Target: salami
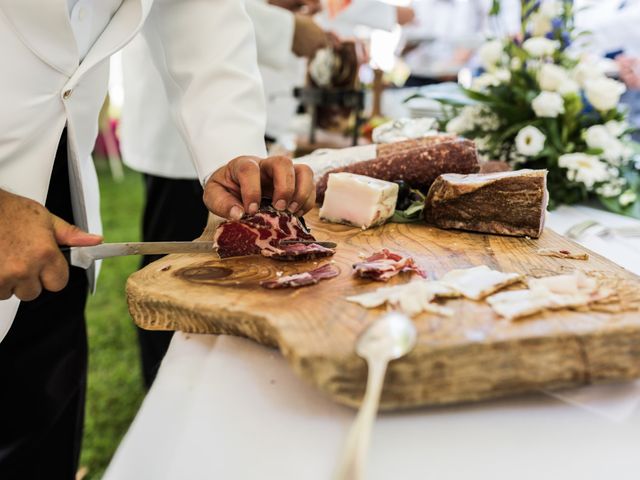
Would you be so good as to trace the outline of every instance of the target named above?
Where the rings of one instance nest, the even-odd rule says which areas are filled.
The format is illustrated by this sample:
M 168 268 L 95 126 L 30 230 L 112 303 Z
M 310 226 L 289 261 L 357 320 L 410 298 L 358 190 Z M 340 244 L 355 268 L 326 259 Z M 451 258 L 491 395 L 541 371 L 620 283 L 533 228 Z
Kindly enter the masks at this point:
M 415 262 L 413 258 L 404 256 L 391 252 L 387 248 L 375 253 L 364 260 L 353 265 L 354 273 L 357 276 L 378 281 L 387 281 L 391 278 L 402 272 L 413 272 L 426 279 L 426 274 Z
M 412 187 L 421 190 L 426 191 L 438 176 L 444 173 L 476 173 L 479 169 L 477 152 L 474 142 L 469 140 L 447 137 L 426 137 L 432 138 L 431 142 L 424 143 L 414 140 L 378 146 L 378 153 L 375 159 L 359 161 L 327 171 L 318 180 L 316 185 L 318 202 L 322 202 L 327 186 L 328 177 L 329 173 L 347 172 L 389 181 L 403 180 Z
M 305 260 L 330 256 L 336 252 L 332 250 L 313 243 L 288 243 L 292 241 L 311 241 L 316 240 L 297 217 L 287 212 L 280 212 L 270 207 L 260 209 L 255 215 L 246 215 L 241 220 L 223 222 L 218 226 L 214 235 L 214 240 L 219 256 L 223 258 L 236 256 L 261 255 L 279 260 Z M 285 245 L 280 243 L 285 240 L 289 242 Z
M 316 284 L 321 280 L 333 278 L 339 275 L 339 270 L 334 266 L 330 264 L 326 264 L 322 266 L 310 271 L 295 274 L 281 277 L 277 279 L 265 281 L 261 282 L 261 286 L 268 289 L 297 288 Z
M 526 170 L 469 175 L 445 174 L 438 178 L 430 188 L 425 203 L 424 215 L 427 222 L 441 228 L 466 230 L 485 233 L 538 238 L 543 231 L 548 197 L 546 186 L 546 170 Z

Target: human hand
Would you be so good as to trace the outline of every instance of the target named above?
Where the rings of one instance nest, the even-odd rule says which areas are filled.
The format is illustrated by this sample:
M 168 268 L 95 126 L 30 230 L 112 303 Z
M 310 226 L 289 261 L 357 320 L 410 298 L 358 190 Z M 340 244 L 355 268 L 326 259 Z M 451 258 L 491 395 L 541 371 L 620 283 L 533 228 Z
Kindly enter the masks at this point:
M 640 89 L 640 58 L 631 57 L 626 55 L 618 55 L 615 60 L 619 68 L 620 79 L 624 82 L 629 89 L 635 90 Z
M 258 211 L 262 197 L 271 197 L 274 208 L 302 215 L 311 209 L 315 203 L 315 189 L 312 170 L 306 165 L 293 163 L 290 158 L 282 156 L 264 158 L 245 156 L 236 158 L 213 173 L 205 185 L 204 194 L 204 202 L 209 210 L 216 215 L 232 219 L 239 219 L 246 213 L 252 214 Z
M 24 301 L 32 300 L 39 296 L 43 288 L 56 293 L 67 285 L 69 268 L 60 250 L 58 245 L 77 246 L 95 245 L 102 242 L 102 237 L 85 232 L 52 214 L 41 204 L 24 197 L 0 190 L 0 256 L 0 300 L 8 299 L 13 295 Z
M 300 57 L 312 58 L 317 51 L 328 46 L 332 43 L 332 38 L 320 27 L 316 24 L 312 18 L 301 14 L 296 14 L 292 50 L 294 54 Z
M 412 7 L 397 6 L 396 9 L 397 19 L 397 23 L 402 26 L 411 23 L 415 18 L 415 12 Z

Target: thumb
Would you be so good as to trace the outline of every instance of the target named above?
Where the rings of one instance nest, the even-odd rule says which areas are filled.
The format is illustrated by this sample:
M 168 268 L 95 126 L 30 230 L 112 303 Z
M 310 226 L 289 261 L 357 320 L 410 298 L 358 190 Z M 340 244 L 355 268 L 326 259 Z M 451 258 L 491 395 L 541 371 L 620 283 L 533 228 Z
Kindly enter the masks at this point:
M 55 240 L 59 245 L 72 246 L 88 246 L 100 244 L 103 240 L 102 236 L 88 233 L 56 216 L 52 215 L 53 228 Z

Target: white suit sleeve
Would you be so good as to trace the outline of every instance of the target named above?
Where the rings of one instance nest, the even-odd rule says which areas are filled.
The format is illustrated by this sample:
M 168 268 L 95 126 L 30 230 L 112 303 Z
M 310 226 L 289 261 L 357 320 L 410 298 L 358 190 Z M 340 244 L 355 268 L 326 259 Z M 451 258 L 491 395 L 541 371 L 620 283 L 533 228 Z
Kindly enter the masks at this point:
M 265 156 L 264 132 L 266 119 L 264 94 L 258 67 L 253 26 L 240 0 L 155 0 L 143 30 L 155 64 L 163 79 L 174 119 L 195 164 L 200 180 L 204 181 L 211 173 L 235 157 L 243 155 Z
M 290 63 L 295 25 L 294 15 L 286 9 L 270 5 L 260 0 L 246 0 L 246 8 L 254 26 L 257 44 L 258 63 L 276 69 L 285 69 Z
M 397 23 L 397 11 L 395 6 L 378 0 L 354 0 L 348 8 L 341 12 L 336 16 L 335 21 L 339 23 L 347 23 L 353 25 L 363 25 L 372 28 L 385 30 L 389 31 L 393 30 Z

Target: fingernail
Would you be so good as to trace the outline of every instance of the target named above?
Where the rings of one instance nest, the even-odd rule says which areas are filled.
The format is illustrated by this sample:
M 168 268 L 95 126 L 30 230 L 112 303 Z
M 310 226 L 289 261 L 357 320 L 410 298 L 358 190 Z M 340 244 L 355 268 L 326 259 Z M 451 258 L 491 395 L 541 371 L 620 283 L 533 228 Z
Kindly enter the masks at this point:
M 289 206 L 289 210 L 291 213 L 295 213 L 298 210 L 299 206 L 297 202 L 292 202 Z
M 276 209 L 281 211 L 285 209 L 287 205 L 286 201 L 283 199 L 279 200 L 274 204 L 274 206 Z
M 238 205 L 234 205 L 231 209 L 229 213 L 229 217 L 233 220 L 240 220 L 244 214 L 244 210 L 239 206 Z
M 253 214 L 257 213 L 259 209 L 259 205 L 256 203 L 251 203 L 248 210 L 249 214 Z

